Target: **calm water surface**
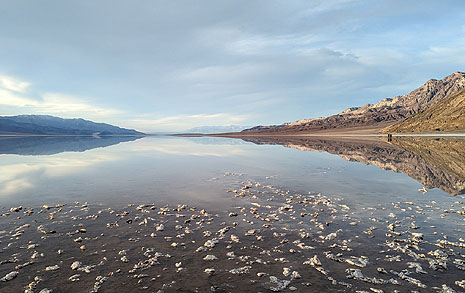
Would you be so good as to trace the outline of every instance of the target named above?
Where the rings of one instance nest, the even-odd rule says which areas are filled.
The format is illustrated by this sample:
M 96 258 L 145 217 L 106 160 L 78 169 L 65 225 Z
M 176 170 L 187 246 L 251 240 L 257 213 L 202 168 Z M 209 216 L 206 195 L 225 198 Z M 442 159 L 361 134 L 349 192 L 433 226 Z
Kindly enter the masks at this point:
M 414 166 L 419 162 L 411 159 L 417 154 L 404 151 L 408 156 L 401 157 L 398 153 L 392 153 L 387 157 L 383 148 L 384 144 L 374 145 L 370 142 L 322 140 L 311 139 L 292 141 L 265 141 L 249 139 L 253 142 L 226 138 L 178 138 L 174 137 L 114 138 L 39 137 L 35 138 L 20 138 L 0 139 L 0 202 L 4 206 L 17 205 L 40 205 L 46 203 L 52 204 L 77 200 L 120 204 L 130 201 L 136 203 L 182 201 L 218 206 L 230 204 L 223 185 L 215 182 L 227 172 L 240 173 L 246 178 L 262 179 L 271 184 L 276 184 L 300 191 L 311 191 L 353 199 L 354 204 L 369 204 L 402 200 L 451 199 L 450 195 L 439 188 L 443 178 L 436 178 L 437 183 L 430 186 L 426 197 L 417 191 L 426 184 L 412 177 L 435 177 L 428 171 L 436 166 Z M 408 166 L 412 169 L 426 169 L 425 174 L 419 171 L 411 176 L 401 173 L 402 166 Z M 457 184 L 458 192 L 451 187 L 447 191 L 458 194 L 465 179 L 458 174 L 457 182 L 447 184 Z M 457 139 L 461 145 L 465 150 L 465 140 Z M 377 165 L 382 165 L 389 170 L 380 169 Z M 310 148 L 306 147 L 310 141 Z
M 0 204 L 3 217 L 0 221 L 0 278 L 11 272 L 19 272 L 14 278 L 0 283 L 0 292 L 18 292 L 29 286 L 38 292 L 46 286 L 54 292 L 67 292 L 77 290 L 111 292 L 120 286 L 150 291 L 217 292 L 250 291 L 256 292 L 296 290 L 305 291 L 326 290 L 348 292 L 374 289 L 392 292 L 463 290 L 462 284 L 465 254 L 464 244 L 465 138 L 395 138 L 391 143 L 375 138 L 359 140 L 346 138 L 250 138 L 241 139 L 200 137 L 196 138 L 168 137 L 1 137 L 0 142 Z M 80 274 L 80 282 L 67 279 L 78 271 L 69 269 L 71 263 L 80 259 L 84 263 L 101 263 Z M 150 244 L 161 252 L 152 265 L 138 272 L 137 261 L 154 253 L 145 251 Z M 215 254 L 219 258 L 214 265 L 195 258 L 196 254 Z M 71 232 L 85 226 L 89 231 L 79 239 Z M 53 238 L 70 237 L 69 243 L 61 248 Z M 161 216 L 191 217 L 192 221 L 166 220 Z M 226 232 L 218 232 L 223 226 L 240 236 L 238 242 Z M 82 242 L 96 251 L 83 257 Z M 220 242 L 215 248 L 202 245 L 208 239 Z M 36 226 L 41 223 L 55 229 L 51 234 Z M 204 276 L 194 283 L 188 276 L 193 273 Z M 213 235 L 202 234 L 203 226 L 208 224 Z M 45 254 L 28 262 L 34 251 Z M 298 272 L 301 278 L 286 273 L 287 269 Z M 28 208 L 35 210 L 31 216 L 22 213 Z M 155 227 L 163 222 L 167 228 L 159 231 Z M 220 257 L 232 252 L 237 254 L 224 260 Z M 310 242 L 306 248 L 299 244 L 300 239 Z M 210 267 L 216 267 L 216 273 L 204 273 Z M 50 270 L 44 268 L 59 264 L 60 269 Z M 161 260 L 167 251 L 171 251 L 167 261 Z M 21 236 L 32 230 L 39 235 Z M 43 238 L 45 244 L 30 246 Z M 65 251 L 63 258 L 55 252 L 59 249 Z M 257 229 L 257 234 L 249 234 L 251 228 Z M 269 242 L 262 239 L 276 239 L 276 243 Z M 148 236 L 155 232 L 164 236 Z M 108 245 L 114 248 L 97 250 Z M 127 254 L 130 262 L 122 261 Z M 137 209 L 139 204 L 151 204 Z M 44 205 L 57 207 L 40 209 Z M 21 206 L 21 211 L 9 210 Z M 207 217 L 197 223 L 197 217 Z M 238 257 L 241 251 L 249 254 Z M 105 257 L 99 261 L 96 255 Z

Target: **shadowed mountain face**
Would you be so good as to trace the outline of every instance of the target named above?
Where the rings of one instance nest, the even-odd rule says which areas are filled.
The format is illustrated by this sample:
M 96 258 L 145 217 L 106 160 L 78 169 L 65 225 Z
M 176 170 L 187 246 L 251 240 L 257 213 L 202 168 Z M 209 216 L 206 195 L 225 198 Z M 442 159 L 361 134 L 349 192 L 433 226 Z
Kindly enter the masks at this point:
M 17 136 L 13 137 L 0 137 L 0 154 L 33 155 L 51 155 L 66 152 L 82 152 L 96 148 L 103 148 L 123 142 L 133 141 L 142 138 L 138 136 L 105 136 L 101 137 L 83 136 L 30 136 L 24 137 Z
M 399 173 L 403 173 L 416 180 L 428 188 L 439 188 L 453 195 L 464 194 L 465 190 L 465 154 L 465 139 L 459 138 L 429 138 L 407 137 L 394 137 L 391 143 L 385 142 L 380 139 L 356 140 L 333 138 L 272 137 L 248 137 L 241 139 L 258 144 L 274 144 L 306 151 L 317 151 L 335 154 L 348 161 L 358 162 L 368 165 L 374 165 L 384 170 L 389 170 Z
M 359 107 L 355 107 L 349 108 L 338 114 L 326 117 L 311 119 L 306 119 L 275 126 L 259 126 L 245 130 L 241 133 L 247 134 L 262 133 L 270 134 L 305 133 L 323 131 L 341 131 L 354 129 L 360 131 L 365 129 L 369 129 L 373 132 L 403 120 L 425 110 L 445 98 L 465 88 L 465 73 L 456 72 L 440 80 L 430 79 L 425 84 L 406 95 L 383 99 L 376 104 L 369 104 Z
M 17 116 L 10 116 L 0 117 L 0 134 L 20 134 L 53 135 L 91 135 L 95 134 L 104 135 L 139 135 L 143 133 L 134 130 L 122 128 L 108 124 L 102 123 L 97 123 L 82 119 L 65 119 L 57 117 L 45 115 L 21 115 Z

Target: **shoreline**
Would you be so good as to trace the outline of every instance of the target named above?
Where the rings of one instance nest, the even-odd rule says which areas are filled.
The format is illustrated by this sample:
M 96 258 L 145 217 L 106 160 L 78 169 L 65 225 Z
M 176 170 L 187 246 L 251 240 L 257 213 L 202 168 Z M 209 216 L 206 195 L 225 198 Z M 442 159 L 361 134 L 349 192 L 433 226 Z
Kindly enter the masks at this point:
M 226 137 L 230 138 L 253 137 L 387 137 L 389 134 L 355 134 L 351 133 L 343 134 L 296 134 L 241 134 L 235 133 L 227 134 L 229 133 L 219 134 L 171 134 L 166 136 L 194 137 Z M 393 132 L 392 136 L 395 137 L 465 137 L 465 133 L 447 133 L 437 134 L 433 133 L 411 134 L 394 134 Z

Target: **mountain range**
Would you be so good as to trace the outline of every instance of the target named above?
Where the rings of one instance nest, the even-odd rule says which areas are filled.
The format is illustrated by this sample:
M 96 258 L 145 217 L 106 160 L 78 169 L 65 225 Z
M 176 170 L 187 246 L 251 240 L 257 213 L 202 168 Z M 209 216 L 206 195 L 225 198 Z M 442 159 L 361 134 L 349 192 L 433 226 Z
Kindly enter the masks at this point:
M 185 132 L 187 133 L 212 134 L 225 133 L 239 135 L 288 135 L 311 134 L 386 133 L 434 133 L 441 132 L 454 133 L 465 132 L 465 73 L 455 72 L 441 80 L 431 79 L 418 88 L 405 95 L 382 99 L 378 103 L 348 108 L 338 114 L 327 117 L 304 119 L 279 125 L 263 126 L 258 126 L 246 129 L 241 126 L 213 126 L 193 128 Z M 122 128 L 108 124 L 94 122 L 82 119 L 67 119 L 46 115 L 21 115 L 17 116 L 0 116 L 0 135 L 20 134 L 25 135 L 142 135 L 144 134 L 132 129 Z
M 375 104 L 367 104 L 363 106 L 349 108 L 338 114 L 327 117 L 305 119 L 279 125 L 265 126 L 258 126 L 244 130 L 240 133 L 249 135 L 260 134 L 271 134 L 275 135 L 288 134 L 333 133 L 341 132 L 376 133 L 385 131 L 398 132 L 418 132 L 439 131 L 465 131 L 465 122 L 462 118 L 452 124 L 452 119 L 443 120 L 447 117 L 463 117 L 465 113 L 463 108 L 464 100 L 464 94 L 453 95 L 465 89 L 465 73 L 455 72 L 441 80 L 431 79 L 420 87 L 405 95 L 386 98 Z M 432 116 L 443 117 L 435 120 L 430 120 Z M 401 126 L 404 121 L 409 125 Z
M 239 132 L 245 129 L 250 128 L 250 126 L 249 126 L 227 125 L 229 126 L 205 126 L 195 127 L 188 130 L 183 131 L 182 133 L 193 133 L 212 134 L 216 133 L 235 132 Z
M 108 124 L 102 123 L 97 123 L 82 119 L 67 119 L 46 115 L 21 115 L 17 116 L 0 116 L 0 134 L 44 135 L 141 135 L 144 134 L 135 130 L 122 128 Z

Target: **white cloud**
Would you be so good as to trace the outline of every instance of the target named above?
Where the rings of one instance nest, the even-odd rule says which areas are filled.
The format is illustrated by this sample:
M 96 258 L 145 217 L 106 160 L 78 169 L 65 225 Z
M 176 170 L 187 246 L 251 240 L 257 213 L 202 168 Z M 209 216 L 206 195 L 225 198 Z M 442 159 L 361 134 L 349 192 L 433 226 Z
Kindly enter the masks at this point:
M 38 101 L 31 99 L 10 91 L 3 89 L 0 86 L 0 105 L 16 107 L 25 107 L 36 106 L 38 105 Z
M 98 116 L 110 116 L 119 114 L 124 111 L 119 110 L 100 107 L 94 106 L 88 103 L 82 102 L 83 98 L 75 97 L 70 95 L 66 95 L 58 93 L 47 93 L 42 96 L 43 98 L 43 102 L 39 104 L 40 108 L 48 113 L 67 114 L 72 113 L 86 113 L 87 115 Z
M 38 98 L 33 98 L 26 93 L 30 83 L 4 75 L 0 76 L 0 105 L 7 106 L 15 109 L 15 112 L 20 113 L 49 114 L 54 114 L 69 118 L 82 117 L 87 117 L 90 119 L 96 119 L 108 117 L 123 113 L 121 110 L 105 108 L 92 105 L 90 101 L 86 103 L 87 98 L 80 97 L 58 93 L 37 93 Z
M 329 38 L 324 36 L 306 32 L 296 33 L 287 33 L 275 35 L 252 33 L 244 31 L 239 29 L 226 27 L 216 27 L 214 28 L 209 28 L 199 31 L 198 38 L 201 42 L 207 43 L 211 46 L 223 48 L 228 53 L 235 55 L 257 55 L 274 53 L 281 54 L 292 53 L 295 48 L 307 47 L 326 40 Z
M 439 61 L 445 62 L 445 61 L 449 62 L 451 61 L 456 62 L 457 65 L 463 65 L 463 62 L 461 62 L 465 53 L 465 49 L 463 46 L 453 47 L 430 46 L 427 50 L 422 53 L 422 56 L 426 57 L 428 62 L 434 61 L 435 62 L 441 62 Z
M 0 75 L 0 87 L 4 88 L 8 90 L 21 93 L 26 91 L 30 85 L 29 83 L 25 82 L 9 76 L 4 75 Z
M 208 83 L 223 82 L 227 83 L 232 82 L 239 80 L 245 80 L 249 77 L 253 77 L 257 75 L 262 74 L 267 69 L 255 64 L 238 64 L 240 65 L 226 66 L 210 66 L 198 68 L 184 73 L 180 77 L 184 79 L 203 82 Z

